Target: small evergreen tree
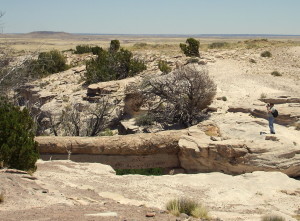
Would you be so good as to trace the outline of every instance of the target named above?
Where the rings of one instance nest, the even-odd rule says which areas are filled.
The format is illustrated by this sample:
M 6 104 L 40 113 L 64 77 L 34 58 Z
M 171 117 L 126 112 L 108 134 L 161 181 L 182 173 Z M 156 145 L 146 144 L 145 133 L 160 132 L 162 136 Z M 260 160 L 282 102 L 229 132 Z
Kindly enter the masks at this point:
M 193 38 L 189 38 L 186 40 L 186 44 L 182 44 L 181 42 L 180 47 L 181 49 L 185 55 L 190 57 L 194 56 L 196 57 L 200 57 L 199 50 L 200 42 L 197 40 Z
M 50 74 L 59 72 L 64 71 L 67 69 L 66 60 L 62 53 L 57 50 L 53 50 L 49 52 L 43 52 L 39 54 L 38 59 L 38 63 L 41 69 L 42 70 Z
M 119 49 L 119 41 L 114 39 L 111 43 L 110 49 L 108 51 L 101 49 L 99 50 L 98 57 L 87 62 L 86 67 L 87 72 L 85 73 L 85 77 L 86 83 L 94 83 L 101 82 L 105 81 L 118 80 L 133 76 L 142 71 L 146 69 L 146 65 L 141 61 L 133 57 L 132 52 L 123 48 Z
M 0 98 L 0 162 L 2 162 L 4 167 L 15 168 L 15 169 L 26 170 L 33 169 L 35 168 L 35 164 L 39 156 L 37 144 L 34 140 L 34 124 L 31 118 L 27 109 L 20 110 L 20 108 L 15 106 L 11 104 L 4 98 Z
M 24 64 L 24 68 L 23 71 L 27 74 L 28 78 L 31 77 L 29 78 L 35 79 L 47 76 L 51 74 L 56 73 L 67 70 L 69 67 L 66 63 L 66 59 L 62 53 L 57 50 L 52 50 L 52 51 L 40 53 L 37 60 L 29 60 Z
M 108 50 L 112 53 L 113 53 L 117 52 L 120 48 L 120 44 L 119 40 L 112 40 L 110 44 L 110 49 Z
M 73 53 L 78 54 L 90 53 L 92 50 L 90 46 L 88 45 L 77 45 L 76 48 L 75 52 Z

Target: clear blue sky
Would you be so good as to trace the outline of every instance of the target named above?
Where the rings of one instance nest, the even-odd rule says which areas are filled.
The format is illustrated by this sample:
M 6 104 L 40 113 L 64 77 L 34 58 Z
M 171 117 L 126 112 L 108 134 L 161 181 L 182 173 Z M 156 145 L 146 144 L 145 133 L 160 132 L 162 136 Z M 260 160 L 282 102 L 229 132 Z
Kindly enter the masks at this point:
M 73 33 L 92 33 L 115 34 L 293 34 L 300 35 L 300 0 L 0 0 L 0 11 L 5 12 L 0 22 L 4 33 L 25 33 L 35 31 L 61 31 Z

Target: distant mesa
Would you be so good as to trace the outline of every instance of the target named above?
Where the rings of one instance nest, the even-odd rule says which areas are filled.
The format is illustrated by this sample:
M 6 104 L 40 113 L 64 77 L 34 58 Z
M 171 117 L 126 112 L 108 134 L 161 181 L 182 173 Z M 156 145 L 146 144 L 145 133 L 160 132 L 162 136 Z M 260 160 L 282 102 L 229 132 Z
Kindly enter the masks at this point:
M 25 34 L 25 36 L 32 37 L 36 37 L 40 38 L 47 37 L 56 37 L 54 38 L 58 37 L 60 38 L 63 37 L 69 37 L 73 35 L 71 34 L 66 32 L 62 32 L 46 31 L 34 31 L 36 32 L 32 32 Z

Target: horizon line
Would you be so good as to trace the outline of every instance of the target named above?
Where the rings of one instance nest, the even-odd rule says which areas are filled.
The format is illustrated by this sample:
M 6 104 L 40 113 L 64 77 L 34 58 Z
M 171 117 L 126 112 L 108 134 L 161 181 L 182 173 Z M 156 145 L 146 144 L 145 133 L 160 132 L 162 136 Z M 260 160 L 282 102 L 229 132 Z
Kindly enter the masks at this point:
M 300 34 L 238 34 L 240 33 L 224 34 L 220 33 L 216 34 L 176 34 L 170 33 L 166 34 L 146 33 L 141 34 L 134 33 L 136 34 L 122 33 L 95 33 L 77 32 L 73 32 L 55 31 L 33 31 L 31 32 L 23 33 L 25 32 L 14 33 L 1 33 L 4 34 L 22 34 L 41 33 L 51 33 L 55 34 L 56 33 L 61 33 L 83 35 L 122 35 L 133 36 L 137 35 L 152 36 L 158 36 L 156 35 L 163 36 L 300 36 Z

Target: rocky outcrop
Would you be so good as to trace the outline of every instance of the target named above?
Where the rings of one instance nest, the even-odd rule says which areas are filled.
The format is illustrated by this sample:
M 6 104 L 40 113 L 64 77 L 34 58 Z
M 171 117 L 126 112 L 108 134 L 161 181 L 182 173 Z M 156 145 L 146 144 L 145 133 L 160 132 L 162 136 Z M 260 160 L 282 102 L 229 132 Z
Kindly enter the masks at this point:
M 221 172 L 229 174 L 239 174 L 256 171 L 280 171 L 290 176 L 295 177 L 300 176 L 300 149 L 296 142 L 288 141 L 285 137 L 275 136 L 269 136 L 269 135 L 258 137 L 260 139 L 254 140 L 248 140 L 232 137 L 217 137 L 218 133 L 214 134 L 210 134 L 203 130 L 203 124 L 199 124 L 190 128 L 187 135 L 183 135 L 179 141 L 180 150 L 179 157 L 181 167 L 189 173 L 202 172 Z M 215 139 L 210 139 L 215 135 Z M 209 125 L 213 125 L 212 121 Z
M 177 154 L 178 155 L 179 150 L 178 141 L 181 135 L 185 134 L 185 131 L 167 131 L 163 132 L 157 133 L 140 134 L 121 136 L 99 137 L 36 137 L 36 140 L 39 144 L 39 149 L 42 159 L 46 160 L 65 159 L 70 159 L 74 161 L 85 162 L 96 162 L 110 165 L 114 168 L 121 168 L 125 169 L 134 168 L 155 168 L 159 167 L 164 168 L 175 168 L 180 167 Z
M 300 108 L 294 108 L 300 106 L 299 104 L 295 103 L 288 103 L 286 104 L 282 104 L 276 105 L 276 109 L 279 111 L 279 115 L 276 119 L 276 123 L 283 125 L 292 125 L 297 122 L 300 118 Z M 235 113 L 239 112 L 244 113 L 248 113 L 252 115 L 253 116 L 266 119 L 267 118 L 266 109 L 264 106 L 255 107 L 243 106 L 229 106 L 228 111 L 229 112 Z
M 260 100 L 266 103 L 280 104 L 291 103 L 296 103 L 300 104 L 300 99 L 299 97 L 285 96 L 277 96 L 279 97 L 269 98 L 261 98 Z
M 70 159 L 74 161 L 85 162 L 97 162 L 110 165 L 114 168 L 154 168 L 158 167 L 165 168 L 182 168 L 188 173 L 211 172 L 221 172 L 229 174 L 239 174 L 256 171 L 279 171 L 293 177 L 300 177 L 300 151 L 297 137 L 278 135 L 256 135 L 257 139 L 251 139 L 247 134 L 248 138 L 242 139 L 239 134 L 232 136 L 225 135 L 216 123 L 212 121 L 205 121 L 195 126 L 191 127 L 187 130 L 171 131 L 166 131 L 155 133 L 144 133 L 121 136 L 103 137 L 36 137 L 42 158 L 46 160 L 53 159 Z

